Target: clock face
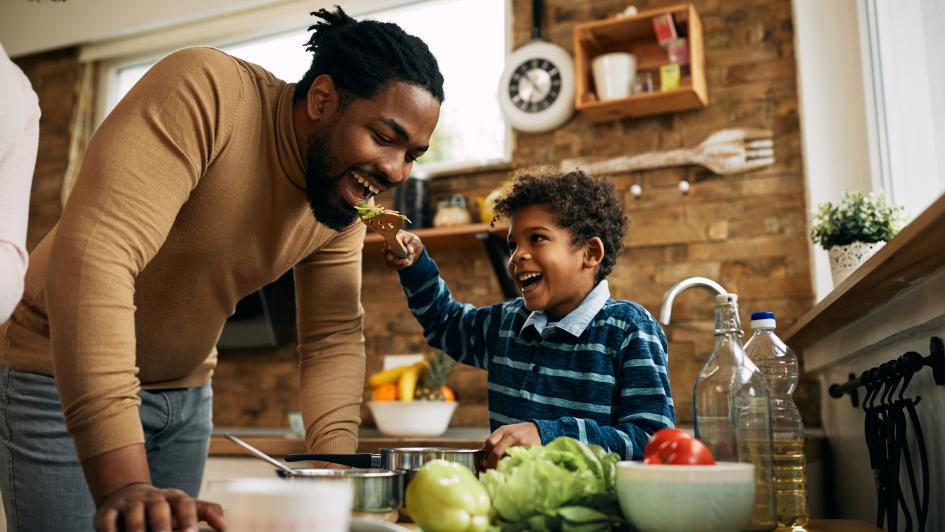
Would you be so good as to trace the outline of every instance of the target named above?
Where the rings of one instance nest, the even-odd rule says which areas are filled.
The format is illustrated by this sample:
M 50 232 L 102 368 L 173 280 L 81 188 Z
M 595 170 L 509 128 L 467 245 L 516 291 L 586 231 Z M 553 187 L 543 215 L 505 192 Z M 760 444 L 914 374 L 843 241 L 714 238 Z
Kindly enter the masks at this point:
M 555 102 L 561 94 L 562 82 L 561 72 L 557 66 L 549 60 L 541 58 L 531 58 L 518 65 L 512 73 L 508 85 L 508 94 L 514 106 L 527 113 L 535 113 L 545 110 Z
M 568 52 L 559 46 L 540 40 L 534 40 L 512 52 L 506 60 L 506 66 L 499 81 L 497 95 L 502 113 L 512 126 L 522 132 L 538 132 L 549 131 L 565 123 L 573 113 L 575 93 L 575 80 L 573 60 Z

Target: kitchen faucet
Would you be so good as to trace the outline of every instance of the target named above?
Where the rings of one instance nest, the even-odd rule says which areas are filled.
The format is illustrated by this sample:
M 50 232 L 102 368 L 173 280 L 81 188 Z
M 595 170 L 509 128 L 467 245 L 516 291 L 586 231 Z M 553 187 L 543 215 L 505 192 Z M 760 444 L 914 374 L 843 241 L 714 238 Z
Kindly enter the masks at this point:
M 670 322 L 671 310 L 672 304 L 675 298 L 683 291 L 691 287 L 700 286 L 713 290 L 719 295 L 725 295 L 729 293 L 718 283 L 710 279 L 703 277 L 691 277 L 680 281 L 671 287 L 664 293 L 662 305 L 660 312 L 660 322 L 664 325 L 668 326 Z

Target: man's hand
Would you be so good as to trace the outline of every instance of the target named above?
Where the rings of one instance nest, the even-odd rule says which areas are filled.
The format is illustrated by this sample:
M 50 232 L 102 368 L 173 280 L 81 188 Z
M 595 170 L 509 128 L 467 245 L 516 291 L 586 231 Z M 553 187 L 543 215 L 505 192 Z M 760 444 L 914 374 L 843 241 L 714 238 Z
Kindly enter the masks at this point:
M 484 467 L 489 468 L 494 468 L 510 447 L 518 445 L 542 445 L 541 438 L 537 426 L 531 422 L 520 423 L 502 426 L 492 433 L 486 440 L 482 448 L 484 456 Z
M 397 270 L 405 268 L 413 264 L 422 253 L 424 247 L 419 237 L 411 233 L 404 231 L 399 231 L 397 237 L 403 244 L 407 250 L 408 255 L 407 258 L 401 259 L 397 258 L 385 242 L 383 251 L 384 257 L 388 267 Z
M 109 495 L 99 506 L 94 519 L 94 525 L 97 532 L 116 532 L 121 529 L 130 532 L 169 532 L 173 529 L 185 532 L 197 532 L 199 520 L 205 521 L 216 530 L 221 531 L 225 530 L 222 508 L 218 504 L 194 499 L 181 490 L 173 489 L 160 489 L 148 484 L 138 483 L 126 486 Z

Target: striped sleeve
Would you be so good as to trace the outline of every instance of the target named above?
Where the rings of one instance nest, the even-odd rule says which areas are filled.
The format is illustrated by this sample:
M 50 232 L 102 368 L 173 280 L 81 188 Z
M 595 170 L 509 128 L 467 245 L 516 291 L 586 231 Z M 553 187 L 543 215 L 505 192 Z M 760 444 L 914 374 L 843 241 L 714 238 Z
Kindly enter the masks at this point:
M 401 284 L 407 297 L 409 309 L 421 326 L 428 345 L 441 350 L 459 362 L 483 369 L 487 368 L 489 351 L 486 339 L 491 334 L 493 338 L 498 338 L 498 326 L 501 320 L 502 305 L 477 308 L 454 300 L 434 261 L 424 250 L 415 264 L 398 271 Z
M 535 420 L 544 444 L 559 436 L 567 435 L 586 443 L 596 444 L 620 454 L 625 459 L 643 459 L 643 450 L 651 435 L 659 429 L 675 426 L 674 408 L 669 383 L 667 367 L 667 343 L 661 329 L 649 315 L 645 315 L 628 324 L 628 332 L 619 351 L 620 392 L 616 402 L 615 426 L 601 425 L 593 420 L 574 417 L 564 417 L 554 420 Z

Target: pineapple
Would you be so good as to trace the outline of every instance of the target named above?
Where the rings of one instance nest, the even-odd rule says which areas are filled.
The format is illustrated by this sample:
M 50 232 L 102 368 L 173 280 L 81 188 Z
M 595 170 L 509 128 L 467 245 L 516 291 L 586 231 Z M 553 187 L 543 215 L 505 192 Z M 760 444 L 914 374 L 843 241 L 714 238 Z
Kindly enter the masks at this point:
M 438 351 L 432 357 L 428 357 L 429 363 L 429 368 L 423 374 L 415 393 L 414 399 L 420 401 L 442 401 L 446 399 L 443 389 L 456 362 L 442 351 Z

